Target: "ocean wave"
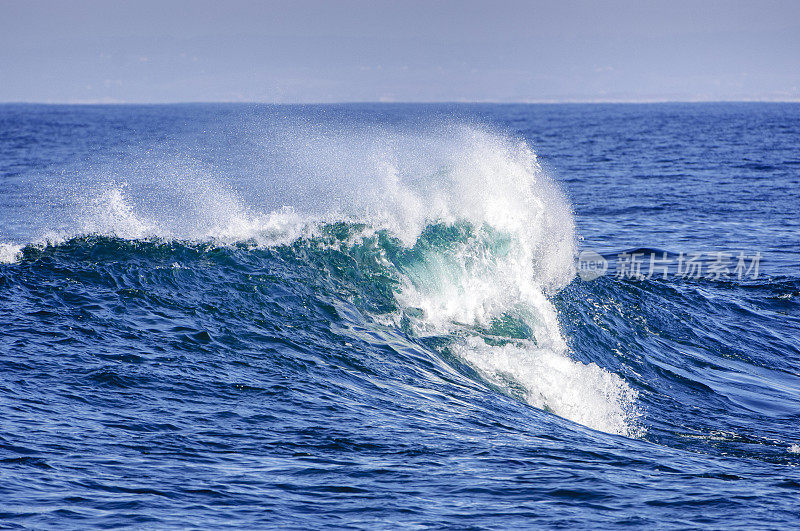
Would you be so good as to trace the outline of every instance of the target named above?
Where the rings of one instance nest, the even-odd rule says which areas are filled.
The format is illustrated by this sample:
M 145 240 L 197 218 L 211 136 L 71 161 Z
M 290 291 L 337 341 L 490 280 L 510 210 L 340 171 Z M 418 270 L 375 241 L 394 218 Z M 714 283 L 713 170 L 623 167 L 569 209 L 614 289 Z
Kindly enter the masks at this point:
M 550 298 L 575 278 L 576 235 L 570 205 L 542 169 L 534 152 L 526 144 L 477 128 L 457 126 L 411 135 L 380 131 L 354 138 L 352 132 L 308 136 L 287 144 L 288 158 L 294 161 L 294 186 L 272 181 L 273 186 L 291 190 L 289 203 L 267 208 L 262 198 L 271 194 L 269 183 L 251 186 L 245 191 L 178 160 L 150 162 L 117 178 L 124 170 L 107 171 L 69 196 L 59 239 L 77 245 L 96 245 L 100 237 L 163 245 L 176 242 L 193 246 L 256 250 L 293 249 L 310 257 L 296 267 L 313 267 L 321 252 L 332 249 L 355 261 L 357 272 L 347 279 L 353 291 L 365 290 L 357 283 L 376 277 L 391 281 L 366 297 L 365 307 L 377 322 L 388 322 L 417 338 L 446 337 L 437 350 L 473 367 L 485 382 L 532 405 L 595 429 L 635 437 L 643 432 L 637 424 L 636 392 L 620 377 L 597 365 L 576 360 L 561 332 L 558 314 Z M 44 238 L 21 252 L 32 257 L 56 240 Z M 388 291 L 392 297 L 389 305 L 369 299 Z M 17 259 L 19 248 L 10 247 L 2 254 Z

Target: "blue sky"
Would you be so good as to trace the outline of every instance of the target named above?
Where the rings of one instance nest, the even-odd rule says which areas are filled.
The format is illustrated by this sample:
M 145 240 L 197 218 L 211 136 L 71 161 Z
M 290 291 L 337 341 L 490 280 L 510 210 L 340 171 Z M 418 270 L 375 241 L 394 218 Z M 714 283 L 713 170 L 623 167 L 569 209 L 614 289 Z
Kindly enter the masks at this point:
M 354 1 L 299 0 L 295 1 L 82 1 L 0 0 L 0 101 L 73 102 L 173 102 L 196 101 L 319 102 L 364 101 L 661 101 L 766 100 L 800 101 L 800 1 L 626 1 Z

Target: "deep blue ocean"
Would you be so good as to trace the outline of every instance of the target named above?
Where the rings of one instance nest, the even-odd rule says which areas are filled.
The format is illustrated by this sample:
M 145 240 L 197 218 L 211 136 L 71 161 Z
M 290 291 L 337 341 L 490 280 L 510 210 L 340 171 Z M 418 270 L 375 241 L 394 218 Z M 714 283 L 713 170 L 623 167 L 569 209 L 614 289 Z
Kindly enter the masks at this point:
M 219 105 L 90 106 L 0 105 L 0 528 L 77 528 L 509 529 L 514 528 L 776 528 L 800 526 L 800 104 L 454 105 L 361 104 L 321 106 Z M 605 275 L 583 275 L 579 256 L 607 258 Z M 673 265 L 652 272 L 656 257 Z M 635 275 L 625 257 L 642 259 Z

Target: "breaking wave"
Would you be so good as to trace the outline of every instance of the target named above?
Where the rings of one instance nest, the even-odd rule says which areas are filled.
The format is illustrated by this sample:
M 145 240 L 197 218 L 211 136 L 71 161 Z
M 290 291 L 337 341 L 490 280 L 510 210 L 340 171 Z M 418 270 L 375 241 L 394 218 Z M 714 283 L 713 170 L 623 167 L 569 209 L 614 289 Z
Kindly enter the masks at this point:
M 52 199 L 41 223 L 25 241 L 0 243 L 0 263 L 34 260 L 49 249 L 73 245 L 107 245 L 108 238 L 147 245 L 170 244 L 202 249 L 225 248 L 254 253 L 277 248 L 293 253 L 295 267 L 313 270 L 324 253 L 337 252 L 355 265 L 355 272 L 325 271 L 350 291 L 364 294 L 358 303 L 378 325 L 394 327 L 442 356 L 466 365 L 483 384 L 557 415 L 598 430 L 629 436 L 639 436 L 637 394 L 621 376 L 595 364 L 579 361 L 566 342 L 551 298 L 575 278 L 576 234 L 569 202 L 543 171 L 534 152 L 525 143 L 475 127 L 445 126 L 406 133 L 381 129 L 353 131 L 300 129 L 270 137 L 270 157 L 261 157 L 255 148 L 247 172 L 205 167 L 199 160 L 173 153 L 149 153 L 81 171 L 76 178 L 44 183 L 39 192 Z

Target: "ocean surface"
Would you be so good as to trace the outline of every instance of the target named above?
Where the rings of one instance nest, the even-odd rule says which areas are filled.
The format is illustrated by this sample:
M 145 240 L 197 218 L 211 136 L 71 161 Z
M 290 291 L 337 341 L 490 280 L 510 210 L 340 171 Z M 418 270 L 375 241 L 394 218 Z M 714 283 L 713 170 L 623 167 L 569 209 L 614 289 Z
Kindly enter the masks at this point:
M 419 105 L 365 104 L 322 106 L 217 105 L 85 106 L 0 105 L 0 525 L 10 528 L 95 528 L 496 529 L 552 527 L 781 528 L 800 524 L 800 104 L 726 104 L 614 105 Z M 584 274 L 585 257 L 594 257 L 594 274 Z

